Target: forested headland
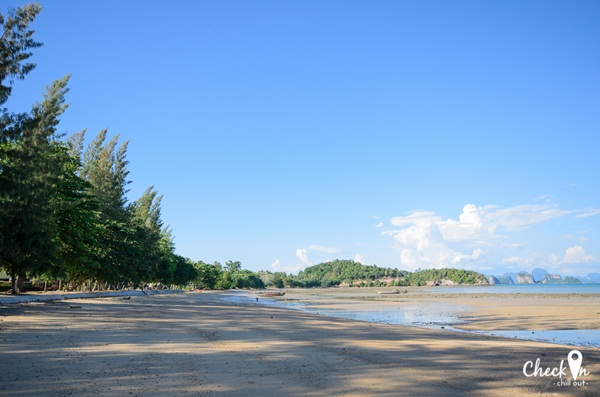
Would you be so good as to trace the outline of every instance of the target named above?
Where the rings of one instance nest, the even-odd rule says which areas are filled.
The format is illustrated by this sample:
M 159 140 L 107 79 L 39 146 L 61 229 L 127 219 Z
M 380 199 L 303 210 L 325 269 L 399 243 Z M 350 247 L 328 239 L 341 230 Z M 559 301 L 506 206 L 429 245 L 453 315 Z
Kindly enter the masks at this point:
M 395 286 L 423 286 L 429 284 L 433 285 L 444 282 L 448 284 L 487 284 L 486 276 L 474 271 L 449 268 L 418 270 L 414 272 L 389 268 L 380 267 L 373 265 L 366 265 L 350 260 L 335 260 L 310 267 L 303 270 L 295 277 L 289 279 L 290 285 L 300 287 L 326 287 L 343 285 L 348 286 L 366 287 Z
M 383 286 L 423 285 L 441 280 L 449 280 L 458 284 L 486 283 L 485 276 L 471 271 L 452 269 L 425 270 L 413 272 L 375 266 L 366 266 L 351 260 L 336 260 L 307 268 L 296 275 L 268 271 L 254 272 L 242 269 L 241 263 L 236 261 L 209 264 L 188 259 L 176 253 L 171 230 L 161 217 L 161 197 L 152 185 L 136 200 L 131 201 L 127 198 L 129 179 L 127 152 L 130 141 L 121 141 L 119 135 L 110 136 L 107 129 L 97 132 L 89 144 L 85 145 L 86 130 L 65 135 L 58 132 L 60 118 L 68 108 L 66 101 L 69 76 L 62 77 L 49 85 L 40 101 L 33 103 L 29 112 L 15 112 L 5 107 L 12 94 L 15 81 L 24 79 L 37 65 L 29 61 L 33 50 L 43 45 L 36 40 L 30 25 L 41 10 L 41 5 L 33 3 L 0 15 L 2 34 L 0 41 L 0 268 L 10 276 L 10 291 L 17 294 L 22 288 L 24 280 L 32 280 L 35 285 L 51 289 L 88 290 L 138 288 L 154 284 L 209 289 L 284 287 Z

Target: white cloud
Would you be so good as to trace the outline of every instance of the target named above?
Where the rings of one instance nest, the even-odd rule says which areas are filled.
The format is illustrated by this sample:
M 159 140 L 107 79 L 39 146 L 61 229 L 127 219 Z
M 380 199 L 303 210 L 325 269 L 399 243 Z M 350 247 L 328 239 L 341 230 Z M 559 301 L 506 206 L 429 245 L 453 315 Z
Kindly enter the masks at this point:
M 312 262 L 309 260 L 308 255 L 308 250 L 303 248 L 298 248 L 296 251 L 296 255 L 297 257 L 300 261 L 303 266 L 303 268 L 306 267 L 312 266 Z
M 323 254 L 336 255 L 342 253 L 338 248 L 322 246 L 314 244 L 310 244 L 307 248 L 300 248 L 296 249 L 295 254 L 298 259 L 299 259 L 300 263 L 294 266 L 284 266 L 283 269 L 295 273 L 313 265 L 312 261 L 309 257 L 310 252 L 315 252 Z
M 436 222 L 431 222 L 432 217 L 419 217 L 422 223 L 417 223 L 407 228 L 386 233 L 393 237 L 400 251 L 401 263 L 404 269 L 413 270 L 420 267 L 442 267 L 451 264 L 457 264 L 472 259 L 480 257 L 483 251 L 478 249 L 469 254 L 462 253 L 454 250 L 448 245 Z
M 575 245 L 567 248 L 562 256 L 555 253 L 546 256 L 534 253 L 524 258 L 523 257 L 513 256 L 502 259 L 502 263 L 518 265 L 524 270 L 530 271 L 537 267 L 544 268 L 552 273 L 557 273 L 563 275 L 584 275 L 591 272 L 590 264 L 600 263 L 600 257 L 587 254 L 582 246 Z
M 271 268 L 275 269 L 278 272 L 281 267 L 281 261 L 278 259 L 271 264 Z
M 552 205 L 546 204 L 527 204 L 513 207 L 499 209 L 495 208 L 485 212 L 486 221 L 509 230 L 519 230 L 527 227 L 578 212 L 571 210 L 561 210 Z
M 485 253 L 486 252 L 479 248 L 477 248 L 470 254 L 464 254 L 456 253 L 453 258 L 451 262 L 453 265 L 456 264 L 466 261 L 470 261 L 479 259 L 483 257 Z
M 581 212 L 581 213 L 576 215 L 575 217 L 578 218 L 585 218 L 598 215 L 600 214 L 600 209 L 590 208 L 582 211 Z
M 376 224 L 375 227 L 378 228 L 382 228 L 384 225 L 384 223 L 382 222 L 380 222 Z
M 489 221 L 485 218 L 487 214 L 485 208 L 478 208 L 472 204 L 468 204 L 463 207 L 463 211 L 459 216 L 459 222 L 449 219 L 445 221 L 439 222 L 440 229 L 446 240 L 454 241 L 471 240 L 475 240 L 480 239 L 484 241 L 495 232 L 497 225 Z
M 498 245 L 498 240 L 504 238 L 503 231 L 507 232 L 520 230 L 555 219 L 582 212 L 581 210 L 563 210 L 552 204 L 527 204 L 504 208 L 491 205 L 479 207 L 473 204 L 467 204 L 463 208 L 457 220 L 451 219 L 444 220 L 434 212 L 422 210 L 414 211 L 404 216 L 397 216 L 390 219 L 390 224 L 397 228 L 381 233 L 393 238 L 400 255 L 402 268 L 413 269 L 420 267 L 440 267 L 460 264 L 464 267 L 471 263 L 484 259 L 494 247 Z M 539 256 L 523 259 L 514 256 L 503 260 L 504 263 L 515 263 L 530 264 L 543 259 Z M 513 249 L 523 246 L 518 243 L 505 243 L 502 248 Z M 572 250 L 571 257 L 582 259 L 581 253 Z M 587 217 L 594 215 L 594 210 L 586 210 Z M 583 213 L 575 216 L 580 218 Z
M 366 264 L 365 260 L 364 259 L 363 255 L 357 253 L 354 258 L 354 261 L 361 264 Z
M 567 248 L 562 262 L 565 263 L 574 264 L 594 262 L 600 262 L 600 258 L 592 255 L 587 255 L 583 247 L 578 245 L 577 245 Z
M 305 266 L 299 265 L 301 264 L 291 265 L 281 265 L 281 261 L 278 259 L 271 264 L 271 266 L 275 272 L 281 272 L 297 274 L 299 271 L 303 270 Z

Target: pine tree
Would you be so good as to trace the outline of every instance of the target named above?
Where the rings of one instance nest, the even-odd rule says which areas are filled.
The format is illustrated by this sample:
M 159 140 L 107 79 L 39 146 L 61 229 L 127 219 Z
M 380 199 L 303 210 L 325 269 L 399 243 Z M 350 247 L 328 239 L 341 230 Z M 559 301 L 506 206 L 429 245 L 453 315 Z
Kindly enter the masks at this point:
M 141 247 L 141 256 L 140 261 L 144 264 L 144 269 L 140 269 L 146 277 L 145 281 L 154 281 L 171 282 L 173 271 L 171 268 L 171 259 L 168 255 L 172 250 L 167 249 L 168 252 L 164 252 L 162 241 L 162 232 L 163 225 L 160 212 L 161 211 L 160 204 L 163 196 L 157 196 L 157 192 L 151 187 L 145 191 L 143 195 L 130 206 L 130 210 L 132 215 L 132 226 L 135 227 L 137 240 Z
M 123 144 L 117 149 L 119 135 L 117 135 L 107 142 L 106 141 L 107 130 L 102 130 L 89 145 L 84 155 L 83 162 L 84 162 L 82 176 L 93 186 L 93 194 L 97 198 L 100 210 L 104 217 L 121 222 L 125 222 L 127 218 L 126 203 L 126 186 L 129 182 L 127 180 L 128 173 L 126 155 L 128 141 Z
M 32 23 L 37 15 L 41 10 L 41 6 L 36 3 L 32 3 L 17 9 L 9 11 L 9 15 L 6 17 L 0 13 L 0 25 L 2 28 L 2 35 L 0 38 L 0 105 L 3 105 L 8 99 L 12 92 L 12 85 L 16 79 L 22 79 L 37 66 L 33 63 L 25 62 L 33 55 L 28 50 L 40 47 L 42 44 L 33 40 L 34 31 L 29 28 L 30 23 Z M 6 113 L 5 109 L 2 110 Z
M 82 167 L 79 155 L 81 151 L 77 146 L 77 139 L 83 138 L 83 132 L 75 135 L 65 144 L 57 142 L 55 148 L 57 157 L 61 159 L 62 169 L 62 174 L 59 181 L 55 186 L 54 201 L 54 207 L 57 226 L 57 241 L 59 245 L 59 250 L 56 263 L 49 273 L 56 278 L 65 278 L 71 281 L 81 281 L 88 279 L 97 278 L 99 267 L 97 249 L 98 244 L 99 220 L 98 204 L 91 193 L 92 186 L 79 175 Z
M 137 265 L 135 260 L 141 249 L 135 236 L 135 231 L 130 228 L 130 214 L 126 207 L 125 186 L 129 183 L 126 179 L 128 174 L 126 155 L 128 141 L 117 150 L 118 134 L 106 143 L 107 130 L 102 130 L 88 146 L 83 156 L 82 176 L 91 186 L 91 192 L 98 206 L 99 215 L 98 220 L 98 248 L 97 257 L 99 265 L 97 277 L 112 284 L 123 283 L 130 281 L 135 273 L 134 269 Z
M 29 115 L 20 115 L 19 122 L 10 126 L 11 134 L 3 138 L 0 148 L 1 171 L 0 176 L 0 229 L 2 237 L 0 244 L 0 258 L 2 265 L 9 273 L 13 282 L 11 289 L 12 294 L 18 292 L 15 283 L 17 276 L 22 277 L 27 273 L 34 274 L 39 273 L 50 266 L 57 252 L 56 236 L 57 232 L 53 208 L 53 199 L 56 185 L 62 173 L 62 164 L 55 151 L 56 128 L 60 116 L 66 109 L 65 98 L 69 76 L 54 82 L 47 90 L 43 101 L 35 105 Z

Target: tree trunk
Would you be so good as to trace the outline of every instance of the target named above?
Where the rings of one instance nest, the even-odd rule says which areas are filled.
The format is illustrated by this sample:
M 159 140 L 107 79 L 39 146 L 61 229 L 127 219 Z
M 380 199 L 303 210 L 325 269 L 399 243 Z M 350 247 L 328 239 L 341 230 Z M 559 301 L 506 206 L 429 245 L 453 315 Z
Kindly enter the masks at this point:
M 20 275 L 17 275 L 16 285 L 16 289 L 17 293 L 21 293 L 23 292 L 23 288 L 24 280 Z
M 17 277 L 15 273 L 13 272 L 12 271 L 10 275 L 11 277 L 11 294 L 17 294 L 16 283 L 16 277 Z
M 46 279 L 44 282 L 44 292 L 47 292 L 47 285 L 48 283 Z

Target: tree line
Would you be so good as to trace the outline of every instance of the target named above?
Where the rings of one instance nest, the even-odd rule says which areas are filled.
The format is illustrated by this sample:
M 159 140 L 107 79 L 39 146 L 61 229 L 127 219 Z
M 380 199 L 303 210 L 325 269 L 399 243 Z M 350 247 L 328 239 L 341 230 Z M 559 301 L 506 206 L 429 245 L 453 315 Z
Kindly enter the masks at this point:
M 197 288 L 208 289 L 254 288 L 274 287 L 279 288 L 289 287 L 294 288 L 335 287 L 343 285 L 358 287 L 409 286 L 422 286 L 442 280 L 448 280 L 458 284 L 488 284 L 485 275 L 473 271 L 450 268 L 418 270 L 414 272 L 363 264 L 350 260 L 334 260 L 306 268 L 296 275 L 279 272 L 274 273 L 267 271 L 252 272 L 241 268 L 241 263 L 229 261 L 223 266 L 217 262 L 215 264 L 197 263 L 198 277 L 192 282 Z
M 486 276 L 480 273 L 471 270 L 467 270 L 451 268 L 443 268 L 441 269 L 428 269 L 420 270 L 410 273 L 405 276 L 403 281 L 408 285 L 421 286 L 426 285 L 430 282 L 434 282 L 442 280 L 446 280 L 451 281 L 457 284 L 488 284 Z
M 48 85 L 42 100 L 34 104 L 29 112 L 22 113 L 12 112 L 4 106 L 12 94 L 14 82 L 23 78 L 37 66 L 29 61 L 33 50 L 43 45 L 34 39 L 30 25 L 41 10 L 41 5 L 33 3 L 10 11 L 6 16 L 0 14 L 1 37 L 0 44 L 0 266 L 11 278 L 11 293 L 18 293 L 19 281 L 27 277 L 57 279 L 76 284 L 88 283 L 90 290 L 94 286 L 135 286 L 150 282 L 169 284 L 184 284 L 197 277 L 197 271 L 193 263 L 175 253 L 171 233 L 161 219 L 161 196 L 150 186 L 138 200 L 129 203 L 126 198 L 128 179 L 127 141 L 120 143 L 118 134 L 110 139 L 106 130 L 100 131 L 89 145 L 84 148 L 85 130 L 66 137 L 57 131 L 60 117 L 68 107 L 65 100 L 69 75 Z
M 319 264 L 305 269 L 296 276 L 288 276 L 285 280 L 286 284 L 293 287 L 330 287 L 342 285 L 364 287 L 395 286 L 422 286 L 428 283 L 443 280 L 448 280 L 458 284 L 487 284 L 485 275 L 473 271 L 450 268 L 418 270 L 414 272 L 363 264 L 350 260 L 336 260 Z

